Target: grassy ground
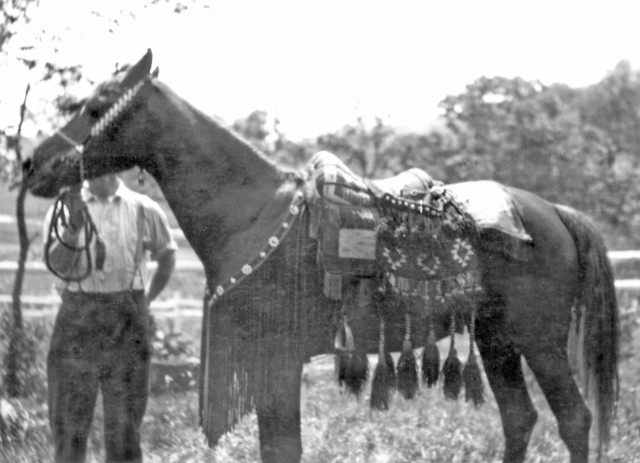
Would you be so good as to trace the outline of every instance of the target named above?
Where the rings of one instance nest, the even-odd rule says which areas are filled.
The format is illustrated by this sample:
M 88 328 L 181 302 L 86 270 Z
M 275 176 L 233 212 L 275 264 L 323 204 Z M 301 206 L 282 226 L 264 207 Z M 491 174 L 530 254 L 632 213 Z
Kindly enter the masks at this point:
M 303 461 L 308 463 L 343 462 L 355 463 L 394 462 L 500 462 L 504 445 L 500 420 L 495 402 L 489 391 L 487 404 L 477 409 L 462 401 L 445 401 L 441 388 L 424 390 L 415 400 L 407 401 L 396 395 L 390 412 L 370 413 L 366 396 L 358 400 L 340 392 L 333 378 L 333 360 L 329 356 L 315 360 L 304 368 L 302 393 Z M 247 463 L 259 461 L 256 415 L 249 415 L 213 449 L 209 449 L 198 427 L 198 397 L 195 391 L 152 396 L 142 429 L 145 461 L 162 463 L 179 462 L 230 462 Z M 640 461 L 640 405 L 638 380 L 640 373 L 640 361 L 628 355 L 620 367 L 622 384 L 617 419 L 610 451 L 604 463 Z M 0 446 L 0 462 L 31 463 L 50 463 L 50 438 L 43 393 L 31 399 L 19 401 L 26 427 L 16 435 L 17 439 Z M 541 393 L 531 375 L 527 373 L 532 398 L 540 416 L 530 442 L 527 463 L 558 463 L 568 461 L 568 452 L 559 438 L 555 421 Z M 102 415 L 98 406 L 89 441 L 89 463 L 103 461 L 102 432 Z M 628 348 L 640 347 L 636 340 Z M 46 336 L 42 338 L 43 350 L 46 343 Z

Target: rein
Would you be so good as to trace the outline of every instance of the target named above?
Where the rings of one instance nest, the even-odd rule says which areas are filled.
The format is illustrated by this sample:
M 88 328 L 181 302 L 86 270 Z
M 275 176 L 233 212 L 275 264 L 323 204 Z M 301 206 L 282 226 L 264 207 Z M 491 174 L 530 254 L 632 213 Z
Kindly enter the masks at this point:
M 56 200 L 53 207 L 53 211 L 48 230 L 44 253 L 45 264 L 49 271 L 62 280 L 69 282 L 79 282 L 87 278 L 91 273 L 93 269 L 93 265 L 91 253 L 91 243 L 94 238 L 96 239 L 96 270 L 102 270 L 106 256 L 104 243 L 98 233 L 97 228 L 90 214 L 86 209 L 82 211 L 84 218 L 84 223 L 83 230 L 85 234 L 85 244 L 81 246 L 72 245 L 64 241 L 60 229 L 60 225 L 67 227 L 68 223 L 64 208 L 65 197 L 69 192 L 63 192 Z M 85 253 L 87 264 L 87 268 L 85 272 L 80 275 L 74 277 L 62 274 L 53 267 L 50 260 L 51 247 L 54 241 L 54 236 L 67 250 L 78 253 Z

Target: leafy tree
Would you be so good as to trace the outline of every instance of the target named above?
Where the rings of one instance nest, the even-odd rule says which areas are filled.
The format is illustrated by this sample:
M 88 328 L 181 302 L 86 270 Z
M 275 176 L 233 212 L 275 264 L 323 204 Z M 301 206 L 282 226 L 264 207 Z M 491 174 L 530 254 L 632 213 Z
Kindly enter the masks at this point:
M 3 380 L 8 395 L 14 397 L 22 395 L 26 384 L 22 383 L 19 371 L 29 354 L 26 350 L 20 297 L 24 275 L 26 258 L 29 246 L 24 209 L 26 194 L 26 188 L 22 185 L 17 196 L 16 207 L 16 213 L 20 244 L 20 251 L 17 270 L 12 293 L 12 324 L 7 324 L 9 342 L 5 373 Z M 0 151 L 0 157 L 3 167 L 4 179 L 14 179 L 22 158 L 21 147 L 21 129 L 25 119 L 26 107 L 30 86 L 26 85 L 24 100 L 19 110 L 19 121 L 16 135 L 10 136 L 3 128 L 0 132 L 3 147 Z M 8 42 L 16 32 L 21 23 L 25 23 L 29 20 L 27 13 L 31 1 L 25 0 L 13 0 L 1 3 L 0 12 L 0 53 L 3 53 Z M 12 160 L 8 155 L 12 152 L 16 154 Z
M 273 117 L 263 110 L 255 110 L 246 117 L 236 120 L 232 126 L 233 130 L 242 136 L 248 141 L 257 149 L 265 154 L 282 163 L 293 168 L 301 168 L 308 160 L 313 150 L 312 144 L 303 142 L 295 143 L 289 140 L 280 128 L 280 121 Z
M 363 118 L 358 118 L 356 125 L 347 125 L 337 132 L 318 136 L 316 143 L 319 149 L 333 152 L 356 170 L 358 174 L 364 177 L 372 177 L 392 174 L 398 170 L 400 166 L 393 157 L 387 156 L 387 152 L 396 134 L 394 129 L 383 122 L 381 118 L 376 118 L 371 126 L 368 126 Z
M 483 77 L 470 84 L 462 94 L 447 97 L 442 103 L 446 125 L 457 140 L 459 151 L 453 155 L 455 169 L 462 179 L 489 178 L 535 192 L 554 202 L 568 203 L 595 216 L 601 222 L 630 232 L 629 213 L 637 214 L 630 210 L 629 200 L 634 198 L 633 205 L 637 204 L 638 188 L 632 183 L 637 171 L 637 163 L 631 154 L 639 149 L 636 121 L 640 120 L 637 113 L 640 99 L 640 87 L 635 84 L 628 68 L 622 64 L 613 74 L 594 86 L 583 89 L 573 89 L 565 85 L 544 86 L 538 82 L 498 77 L 490 78 Z M 588 195 L 584 190 L 588 184 Z

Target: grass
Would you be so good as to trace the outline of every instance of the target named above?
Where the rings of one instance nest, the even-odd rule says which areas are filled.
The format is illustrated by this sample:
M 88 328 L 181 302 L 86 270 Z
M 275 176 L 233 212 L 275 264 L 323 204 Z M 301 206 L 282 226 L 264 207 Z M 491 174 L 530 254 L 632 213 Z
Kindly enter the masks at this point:
M 370 412 L 366 396 L 358 400 L 340 391 L 333 377 L 333 359 L 327 355 L 304 366 L 301 406 L 302 418 L 303 462 L 311 463 L 340 462 L 348 463 L 407 462 L 500 462 L 504 444 L 500 419 L 495 401 L 488 390 L 487 404 L 477 408 L 461 400 L 456 402 L 444 400 L 441 388 L 423 390 L 417 398 L 408 402 L 396 394 L 390 412 Z M 198 427 L 198 397 L 195 391 L 151 396 L 142 428 L 143 448 L 146 462 L 170 463 L 175 462 L 225 462 L 251 463 L 259 461 L 257 422 L 254 414 L 247 416 L 234 430 L 223 437 L 216 449 L 209 449 Z M 605 463 L 640 461 L 640 387 L 636 384 L 640 373 L 640 361 L 628 355 L 620 366 L 622 385 L 617 419 L 610 451 Z M 18 401 L 26 414 L 22 422 L 28 424 L 20 439 L 0 447 L 0 461 L 20 463 L 50 463 L 50 436 L 45 398 L 41 395 L 34 398 Z M 531 374 L 526 371 L 533 401 L 540 415 L 529 446 L 527 463 L 558 463 L 568 461 L 568 453 L 558 434 L 555 420 Z M 104 461 L 104 449 L 102 445 L 102 412 L 98 404 L 89 440 L 88 463 Z

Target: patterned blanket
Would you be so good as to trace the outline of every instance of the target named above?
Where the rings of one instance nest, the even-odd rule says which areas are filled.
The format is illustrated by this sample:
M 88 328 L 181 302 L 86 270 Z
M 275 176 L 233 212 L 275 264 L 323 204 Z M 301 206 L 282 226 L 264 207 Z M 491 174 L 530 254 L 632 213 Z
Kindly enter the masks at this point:
M 478 290 L 477 264 L 474 250 L 470 240 L 475 228 L 473 221 L 451 195 L 443 187 L 434 187 L 435 183 L 429 175 L 419 169 L 412 169 L 392 178 L 382 180 L 364 181 L 351 172 L 337 157 L 327 152 L 319 152 L 311 161 L 308 168 L 310 208 L 312 216 L 311 236 L 319 240 L 319 260 L 325 271 L 324 287 L 326 296 L 333 299 L 342 299 L 342 278 L 381 276 L 383 285 L 388 285 L 397 293 L 408 296 L 420 296 L 427 299 L 441 300 L 448 294 Z

